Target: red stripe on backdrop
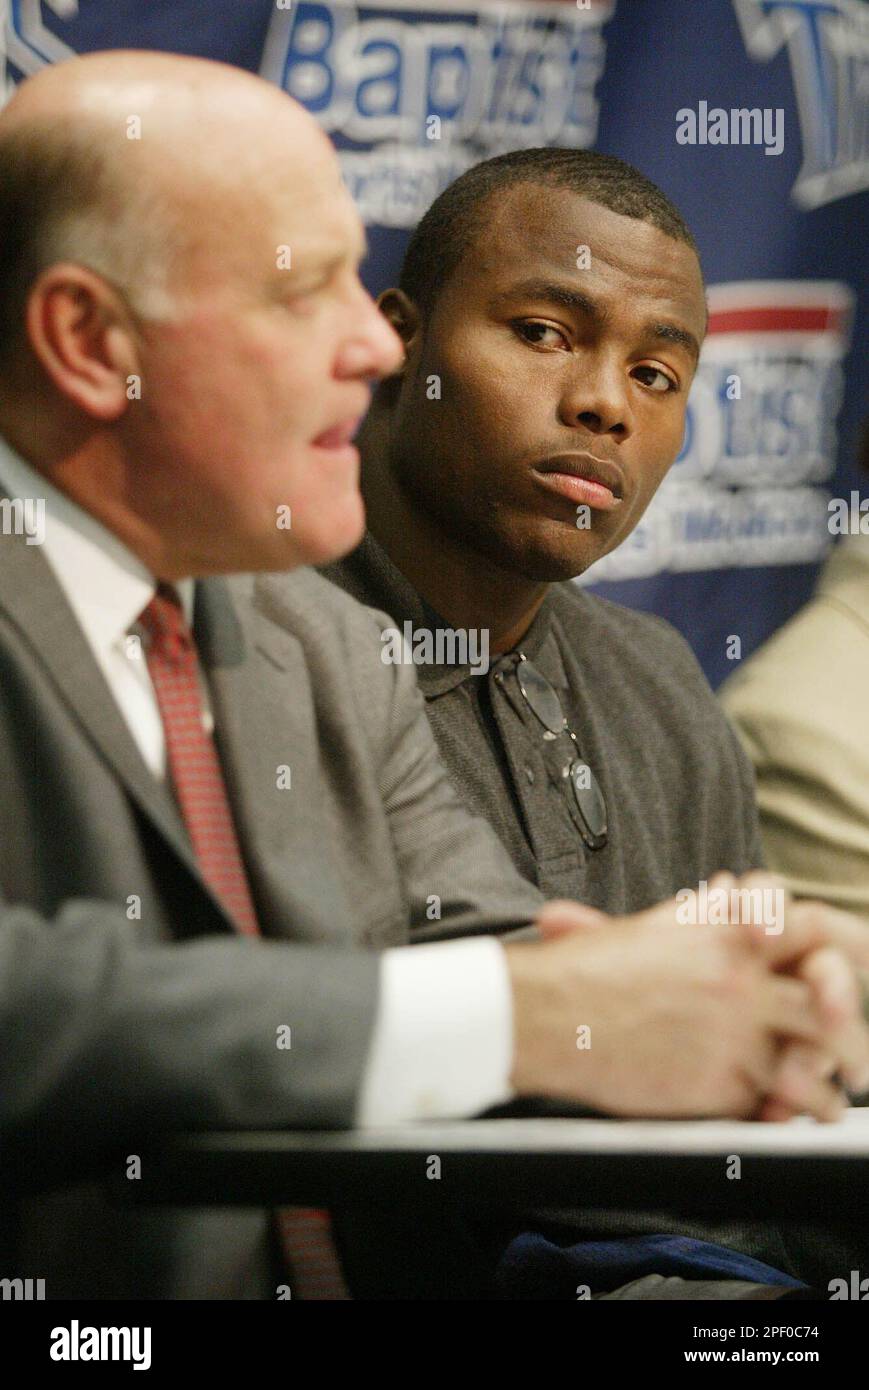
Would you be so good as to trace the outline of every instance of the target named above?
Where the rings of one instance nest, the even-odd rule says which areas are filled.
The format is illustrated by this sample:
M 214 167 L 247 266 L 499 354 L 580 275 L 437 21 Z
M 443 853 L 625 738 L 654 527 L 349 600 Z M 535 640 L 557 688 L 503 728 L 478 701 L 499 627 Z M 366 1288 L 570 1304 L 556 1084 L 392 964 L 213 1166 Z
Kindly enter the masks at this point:
M 842 332 L 844 327 L 844 315 L 842 309 L 825 306 L 801 307 L 770 307 L 763 307 L 715 311 L 710 314 L 708 332 L 712 333 L 769 331 L 774 332 Z

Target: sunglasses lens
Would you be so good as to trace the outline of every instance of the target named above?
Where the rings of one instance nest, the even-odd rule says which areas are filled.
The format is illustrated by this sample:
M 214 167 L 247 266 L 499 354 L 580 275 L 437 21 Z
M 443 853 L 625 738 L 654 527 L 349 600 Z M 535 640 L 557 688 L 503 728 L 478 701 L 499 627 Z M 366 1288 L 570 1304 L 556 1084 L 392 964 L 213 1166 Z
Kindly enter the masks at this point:
M 566 769 L 573 809 L 571 813 L 585 844 L 592 850 L 602 849 L 607 843 L 608 835 L 606 803 L 599 785 L 588 764 L 576 757 Z M 518 682 L 523 697 L 542 725 L 554 736 L 569 730 L 557 693 L 547 679 L 524 657 L 515 668 Z
M 526 659 L 517 664 L 516 673 L 522 694 L 539 721 L 553 734 L 559 734 L 565 727 L 565 720 L 557 694 L 548 681 Z
M 607 843 L 607 816 L 606 805 L 600 788 L 589 766 L 580 759 L 576 759 L 570 766 L 569 778 L 576 808 L 579 813 L 581 833 L 584 841 L 592 850 L 601 848 Z

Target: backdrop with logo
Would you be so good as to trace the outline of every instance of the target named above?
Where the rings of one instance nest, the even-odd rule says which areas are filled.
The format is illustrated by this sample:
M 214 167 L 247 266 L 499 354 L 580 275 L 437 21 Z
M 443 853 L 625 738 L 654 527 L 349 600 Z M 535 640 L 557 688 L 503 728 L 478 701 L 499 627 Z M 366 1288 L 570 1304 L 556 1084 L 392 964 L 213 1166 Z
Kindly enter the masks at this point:
M 869 0 L 426 0 L 396 0 L 359 4 L 345 0 L 0 0 L 0 78 L 5 65 L 7 89 L 42 66 L 76 52 L 122 47 L 164 49 L 221 59 L 261 73 L 304 102 L 336 142 L 347 181 L 370 229 L 366 280 L 374 292 L 394 281 L 408 232 L 441 189 L 468 165 L 491 154 L 538 144 L 596 148 L 634 162 L 675 200 L 697 236 L 709 289 L 710 329 L 690 401 L 682 455 L 631 539 L 589 571 L 582 582 L 619 601 L 658 612 L 684 631 L 714 684 L 805 601 L 832 536 L 830 498 L 846 498 L 851 530 L 869 519 L 859 508 L 869 485 L 856 469 L 857 438 L 867 406 L 867 250 L 869 227 Z

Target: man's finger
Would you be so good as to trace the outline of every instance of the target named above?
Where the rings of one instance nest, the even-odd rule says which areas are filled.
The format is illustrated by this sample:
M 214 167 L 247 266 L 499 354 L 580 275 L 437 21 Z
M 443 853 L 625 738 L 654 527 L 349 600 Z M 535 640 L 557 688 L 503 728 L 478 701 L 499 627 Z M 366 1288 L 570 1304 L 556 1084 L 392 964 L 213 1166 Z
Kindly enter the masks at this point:
M 790 904 L 784 914 L 783 929 L 777 933 L 769 932 L 758 926 L 746 928 L 756 949 L 761 952 L 772 968 L 783 969 L 795 963 L 809 951 L 825 946 L 837 947 L 856 967 L 869 970 L 869 934 L 864 923 L 850 914 L 825 904 L 811 900 L 799 900 Z
M 772 976 L 761 985 L 761 1019 L 769 1030 L 786 1037 L 819 1044 L 826 1042 L 826 1030 L 815 1004 L 812 988 L 804 981 L 785 976 Z
M 757 1120 L 766 1123 L 783 1123 L 788 1122 L 799 1114 L 799 1111 L 779 1100 L 772 1098 L 767 1098 L 762 1104 L 757 1116 Z
M 821 1049 L 801 1043 L 793 1043 L 783 1049 L 769 1098 L 790 1107 L 798 1112 L 810 1115 L 821 1121 L 830 1122 L 840 1119 L 846 1107 L 846 1101 L 840 1088 L 828 1078 L 833 1058 Z
M 829 1028 L 828 1043 L 837 1060 L 843 1083 L 850 1089 L 858 1092 L 869 1087 L 869 1030 L 862 1018 L 861 999 L 856 973 L 846 958 L 835 948 L 822 948 L 808 956 L 799 968 L 799 976 L 811 987 L 821 1019 Z
M 551 900 L 545 904 L 537 915 L 536 924 L 544 939 L 550 939 L 577 930 L 588 930 L 600 928 L 612 920 L 607 914 L 589 906 L 573 900 Z
M 848 1023 L 859 1016 L 860 1002 L 857 980 L 853 966 L 837 948 L 822 947 L 807 956 L 800 964 L 797 973 L 812 989 L 823 1019 L 833 1027 Z

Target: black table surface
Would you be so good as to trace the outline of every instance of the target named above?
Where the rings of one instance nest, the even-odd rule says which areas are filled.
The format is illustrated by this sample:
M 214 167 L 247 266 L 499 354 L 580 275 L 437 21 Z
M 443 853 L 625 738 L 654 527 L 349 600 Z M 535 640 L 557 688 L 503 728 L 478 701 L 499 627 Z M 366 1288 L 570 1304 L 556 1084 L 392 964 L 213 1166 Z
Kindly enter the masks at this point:
M 264 1131 L 180 1135 L 143 1150 L 141 1179 L 111 1185 L 117 1200 L 148 1204 L 253 1206 L 291 1204 L 346 1206 L 448 1200 L 494 1210 L 522 1205 L 674 1210 L 684 1214 L 784 1217 L 797 1214 L 863 1220 L 869 1213 L 869 1109 L 853 1109 L 835 1126 L 797 1120 L 785 1125 L 711 1121 L 635 1121 L 553 1118 L 498 1118 L 346 1131 Z

